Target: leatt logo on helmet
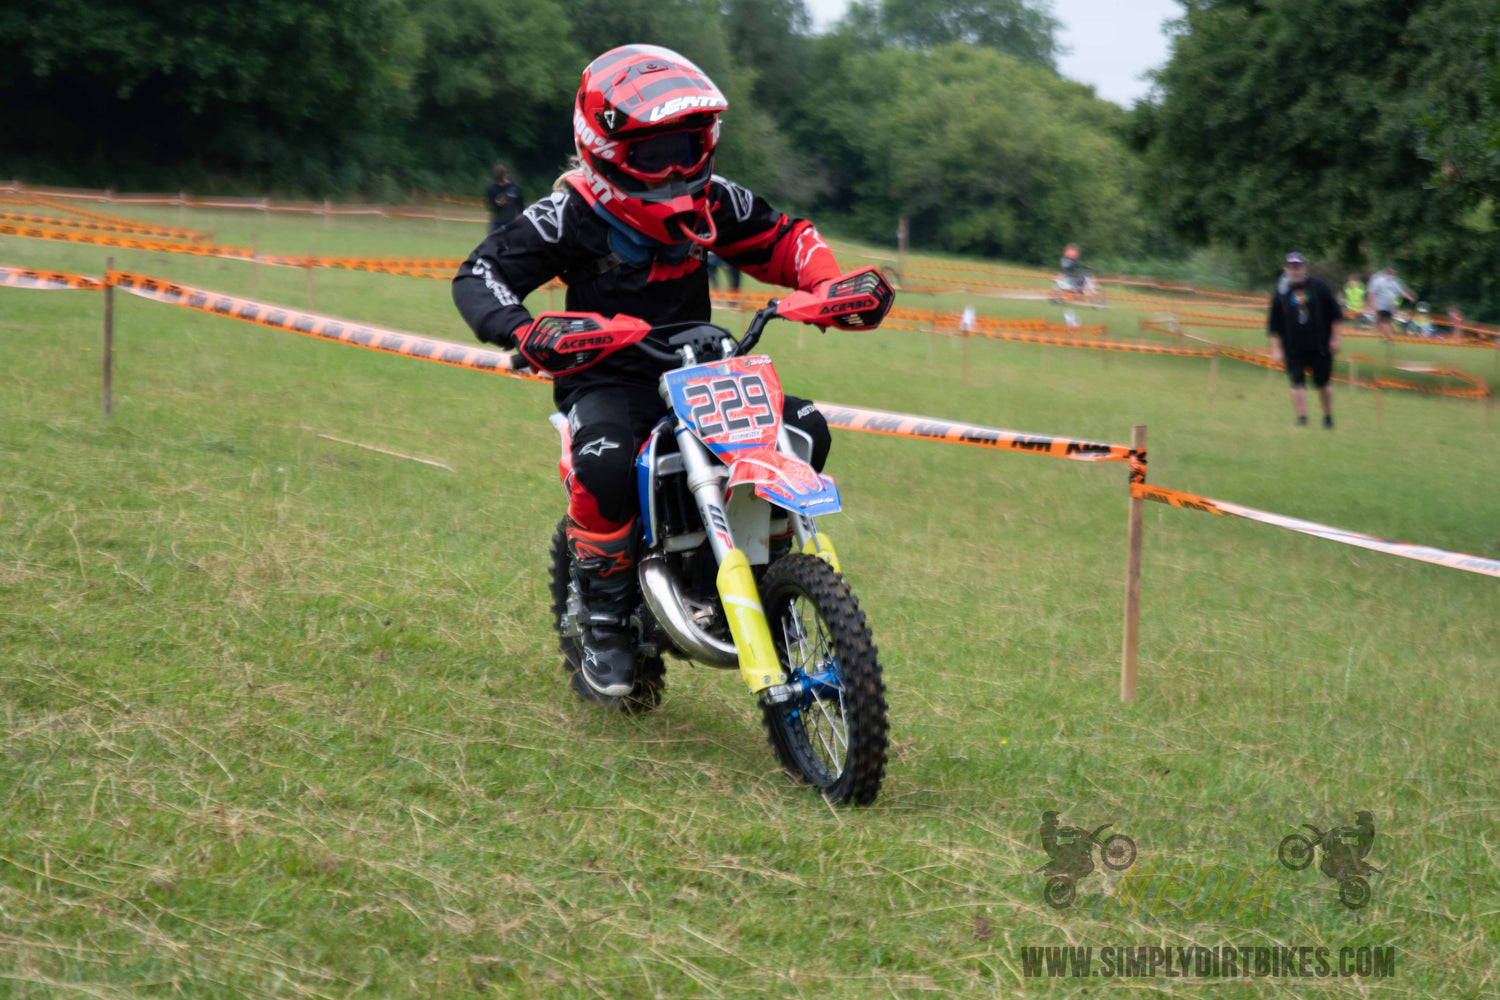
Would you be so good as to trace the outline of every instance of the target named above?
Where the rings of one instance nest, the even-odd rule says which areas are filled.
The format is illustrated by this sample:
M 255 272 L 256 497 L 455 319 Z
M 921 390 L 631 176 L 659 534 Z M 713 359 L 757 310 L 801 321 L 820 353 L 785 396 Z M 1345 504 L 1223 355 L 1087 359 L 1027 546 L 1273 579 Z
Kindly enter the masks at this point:
M 721 109 L 727 106 L 727 100 L 721 97 L 695 95 L 673 98 L 652 109 L 648 117 L 649 122 L 656 122 L 664 118 L 686 110 L 701 109 Z

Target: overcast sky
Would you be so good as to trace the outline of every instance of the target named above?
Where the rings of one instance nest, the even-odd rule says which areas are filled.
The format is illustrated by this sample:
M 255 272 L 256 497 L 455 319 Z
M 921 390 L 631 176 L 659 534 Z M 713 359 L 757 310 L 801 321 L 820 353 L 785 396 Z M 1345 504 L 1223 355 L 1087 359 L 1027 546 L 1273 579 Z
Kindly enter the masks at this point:
M 1100 97 L 1128 106 L 1146 95 L 1150 84 L 1138 78 L 1147 70 L 1161 65 L 1167 57 L 1168 43 L 1161 27 L 1164 21 L 1181 16 L 1182 10 L 1176 0 L 1059 0 L 1052 4 L 1052 14 L 1063 24 L 1058 41 L 1070 51 L 1059 59 L 1059 71 L 1066 77 L 1093 85 Z M 805 0 L 819 31 L 839 20 L 848 5 L 848 0 Z

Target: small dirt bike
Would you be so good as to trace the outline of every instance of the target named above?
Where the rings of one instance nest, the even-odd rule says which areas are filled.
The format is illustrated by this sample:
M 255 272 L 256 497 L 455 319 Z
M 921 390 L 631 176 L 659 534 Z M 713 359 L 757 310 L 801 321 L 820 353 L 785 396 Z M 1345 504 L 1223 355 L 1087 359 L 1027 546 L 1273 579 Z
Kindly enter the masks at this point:
M 1075 275 L 1060 275 L 1053 281 L 1055 293 L 1051 300 L 1054 304 L 1067 305 L 1082 305 L 1100 308 L 1107 306 L 1101 290 L 1091 270 L 1085 268 Z
M 1051 908 L 1060 909 L 1068 907 L 1076 897 L 1076 883 L 1095 871 L 1093 860 L 1093 849 L 1097 846 L 1100 852 L 1100 864 L 1112 871 L 1123 871 L 1131 867 L 1136 859 L 1137 852 L 1134 841 L 1126 835 L 1117 833 L 1101 839 L 1101 834 L 1113 824 L 1103 824 L 1091 833 L 1078 827 L 1063 827 L 1056 831 L 1057 854 L 1037 871 L 1047 873 L 1049 877 L 1044 887 L 1044 900 Z
M 1349 909 L 1361 909 L 1369 902 L 1371 891 L 1365 875 L 1372 873 L 1380 874 L 1380 870 L 1363 861 L 1359 853 L 1360 830 L 1356 827 L 1342 827 L 1323 832 L 1311 824 L 1302 824 L 1314 834 L 1311 838 L 1299 833 L 1288 834 L 1278 845 L 1277 858 L 1287 870 L 1298 871 L 1305 869 L 1313 861 L 1315 847 L 1322 847 L 1323 859 L 1319 870 L 1338 883 L 1340 901 Z
M 633 691 L 621 698 L 603 699 L 580 676 L 582 602 L 570 565 L 564 522 L 558 525 L 551 547 L 551 598 L 564 668 L 578 696 L 637 713 L 658 706 L 664 685 L 663 653 L 718 668 L 736 669 L 758 702 L 772 748 L 783 768 L 815 785 L 833 803 L 871 804 L 880 790 L 887 754 L 887 709 L 878 651 L 830 541 L 815 519 L 842 509 L 837 485 L 810 466 L 812 441 L 782 421 L 783 394 L 771 358 L 751 353 L 770 319 L 779 318 L 847 329 L 873 329 L 890 309 L 894 293 L 874 268 L 843 275 L 816 293 L 796 292 L 757 311 L 740 340 L 711 323 L 691 323 L 654 327 L 633 317 L 578 313 L 543 314 L 528 331 L 519 349 L 533 367 L 557 376 L 582 370 L 617 350 L 639 350 L 663 368 L 658 390 L 670 411 L 651 431 L 635 459 L 642 531 L 637 573 L 642 601 L 631 619 L 637 656 Z M 562 439 L 560 470 L 565 482 L 571 471 L 571 433 L 564 415 L 552 415 Z M 795 539 L 787 553 L 772 560 L 772 537 Z

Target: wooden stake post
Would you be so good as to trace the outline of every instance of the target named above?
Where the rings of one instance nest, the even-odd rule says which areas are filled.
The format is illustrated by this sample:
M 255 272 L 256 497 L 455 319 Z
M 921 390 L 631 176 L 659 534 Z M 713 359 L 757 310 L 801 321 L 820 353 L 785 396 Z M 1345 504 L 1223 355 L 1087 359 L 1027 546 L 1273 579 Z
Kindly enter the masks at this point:
M 104 310 L 102 360 L 102 411 L 105 418 L 112 415 L 112 363 L 113 341 L 113 284 L 106 283 L 103 291 L 104 297 Z M 107 273 L 113 269 L 113 256 L 106 258 L 105 268 Z
M 1137 661 L 1139 630 L 1139 608 L 1144 500 L 1132 495 L 1129 500 L 1126 581 L 1121 674 L 1121 701 L 1128 704 L 1135 700 L 1137 683 Z M 1134 425 L 1131 446 L 1138 452 L 1144 453 L 1146 446 L 1146 425 Z

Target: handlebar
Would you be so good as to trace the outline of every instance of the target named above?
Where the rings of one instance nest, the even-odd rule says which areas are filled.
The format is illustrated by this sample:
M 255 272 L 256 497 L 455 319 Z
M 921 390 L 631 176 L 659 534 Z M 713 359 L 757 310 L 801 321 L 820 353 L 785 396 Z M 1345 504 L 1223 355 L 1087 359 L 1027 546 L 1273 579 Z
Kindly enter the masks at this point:
M 894 293 L 876 268 L 866 268 L 820 284 L 815 290 L 794 292 L 782 299 L 771 299 L 767 306 L 755 312 L 739 340 L 723 328 L 695 321 L 651 327 L 645 321 L 621 314 L 608 318 L 596 313 L 571 312 L 543 314 L 517 336 L 522 356 L 533 366 L 555 377 L 586 369 L 613 352 L 633 347 L 659 363 L 672 365 L 696 363 L 701 357 L 722 360 L 747 354 L 756 347 L 770 319 L 781 318 L 814 324 L 826 329 L 830 325 L 848 329 L 871 329 L 878 326 L 892 305 Z M 646 341 L 649 334 L 666 334 L 666 349 Z

